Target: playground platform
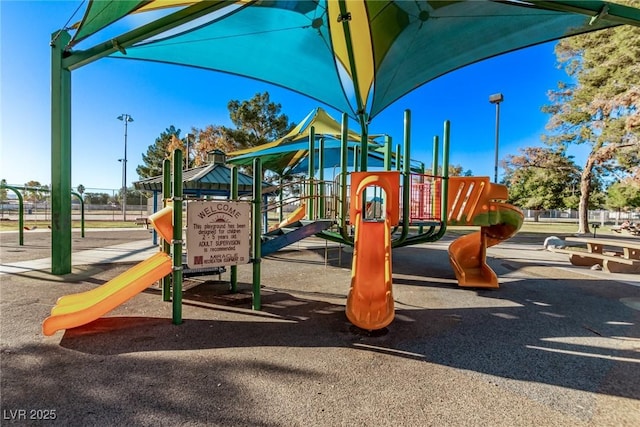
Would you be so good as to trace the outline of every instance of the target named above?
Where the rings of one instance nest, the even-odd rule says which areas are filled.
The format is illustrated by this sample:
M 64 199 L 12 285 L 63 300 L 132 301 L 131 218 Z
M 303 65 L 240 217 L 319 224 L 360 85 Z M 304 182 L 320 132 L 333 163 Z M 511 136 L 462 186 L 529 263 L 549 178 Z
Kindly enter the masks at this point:
M 351 274 L 351 249 L 326 248 L 324 241 L 309 239 L 262 260 L 262 311 L 251 311 L 251 265 L 239 266 L 240 293 L 228 294 L 226 283 L 205 280 L 184 292 L 183 325 L 171 325 L 171 304 L 162 301 L 159 291 L 150 288 L 94 323 L 43 337 L 40 325 L 59 296 L 95 288 L 155 252 L 148 230 L 87 230 L 85 239 L 73 232 L 73 271 L 67 276 L 53 276 L 47 270 L 51 233 L 34 231 L 25 235 L 25 246 L 18 246 L 16 233 L 0 233 L 0 358 L 2 426 L 35 423 L 30 417 L 55 416 L 47 425 L 202 425 L 311 426 L 352 425 L 634 426 L 640 423 L 640 278 L 637 274 L 608 273 L 572 266 L 564 255 L 543 251 L 544 235 L 521 234 L 488 250 L 488 262 L 500 278 L 500 290 L 459 288 L 446 254 L 453 235 L 434 243 L 394 249 L 393 280 L 396 318 L 386 329 L 369 334 L 348 323 L 344 310 Z

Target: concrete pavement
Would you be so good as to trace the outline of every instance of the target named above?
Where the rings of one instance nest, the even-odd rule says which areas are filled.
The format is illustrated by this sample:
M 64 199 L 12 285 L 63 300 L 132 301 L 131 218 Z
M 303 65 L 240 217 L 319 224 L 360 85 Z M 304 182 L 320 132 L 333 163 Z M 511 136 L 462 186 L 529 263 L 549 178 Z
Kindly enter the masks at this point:
M 351 326 L 343 313 L 350 280 L 350 251 L 324 247 L 313 241 L 262 260 L 262 311 L 251 311 L 251 265 L 240 266 L 240 293 L 228 294 L 228 272 L 221 281 L 201 279 L 184 294 L 183 325 L 171 325 L 171 303 L 162 302 L 159 292 L 150 288 L 96 322 L 44 338 L 39 326 L 59 296 L 94 288 L 155 251 L 145 230 L 92 231 L 82 240 L 74 233 L 73 273 L 63 277 L 47 273 L 47 233 L 29 234 L 25 247 L 17 247 L 8 235 L 2 234 L 0 300 L 1 425 L 183 425 L 330 426 L 337 425 L 442 426 L 639 426 L 640 422 L 640 281 L 633 275 L 614 275 L 571 266 L 563 255 L 547 252 L 525 236 L 489 249 L 489 262 L 501 279 L 500 290 L 458 289 L 446 255 L 449 236 L 437 243 L 397 249 L 393 252 L 395 320 L 387 329 L 372 334 Z

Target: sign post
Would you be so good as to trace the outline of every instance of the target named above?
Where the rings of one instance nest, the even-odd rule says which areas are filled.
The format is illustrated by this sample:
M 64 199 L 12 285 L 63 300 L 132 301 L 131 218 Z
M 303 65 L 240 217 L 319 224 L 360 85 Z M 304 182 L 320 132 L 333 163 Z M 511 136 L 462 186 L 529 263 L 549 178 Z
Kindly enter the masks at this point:
M 189 201 L 187 212 L 187 264 L 189 268 L 206 268 L 250 263 L 251 206 L 249 202 L 235 201 L 214 201 Z

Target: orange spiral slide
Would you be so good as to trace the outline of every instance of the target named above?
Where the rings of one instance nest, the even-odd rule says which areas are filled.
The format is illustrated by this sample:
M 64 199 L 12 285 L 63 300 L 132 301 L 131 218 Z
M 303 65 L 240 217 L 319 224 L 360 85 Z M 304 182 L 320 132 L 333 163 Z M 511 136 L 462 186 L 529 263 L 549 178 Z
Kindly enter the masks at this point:
M 81 326 L 97 319 L 146 289 L 155 282 L 170 274 L 172 270 L 172 258 L 163 252 L 159 252 L 129 269 L 101 286 L 85 292 L 60 297 L 51 311 L 51 315 L 44 320 L 42 327 L 44 335 L 50 336 L 60 330 Z M 163 238 L 171 240 L 172 230 L 171 218 L 172 207 L 168 206 L 150 217 L 150 221 Z
M 460 287 L 499 288 L 497 275 L 486 262 L 486 249 L 512 237 L 521 228 L 524 218 L 522 212 L 517 208 L 504 202 L 508 197 L 507 188 L 503 185 L 489 183 L 489 177 L 451 177 L 449 182 L 448 201 L 448 225 L 479 226 L 481 230 L 461 237 L 451 243 L 448 250 L 449 258 Z

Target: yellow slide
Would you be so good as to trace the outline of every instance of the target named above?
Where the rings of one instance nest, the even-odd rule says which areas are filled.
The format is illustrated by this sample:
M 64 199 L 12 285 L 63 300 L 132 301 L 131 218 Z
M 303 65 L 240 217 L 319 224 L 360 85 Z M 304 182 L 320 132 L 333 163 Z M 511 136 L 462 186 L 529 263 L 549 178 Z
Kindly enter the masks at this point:
M 269 228 L 269 232 L 283 227 L 296 222 L 303 219 L 306 214 L 306 204 L 302 203 L 299 207 L 294 210 L 290 215 L 277 225 L 275 225 Z
M 490 183 L 488 178 L 451 177 L 449 191 L 449 225 L 479 225 L 481 230 L 461 237 L 451 243 L 448 250 L 450 261 L 460 287 L 499 288 L 497 275 L 486 262 L 486 249 L 512 237 L 520 228 L 524 219 L 522 212 L 517 208 L 509 204 L 497 201 L 508 199 L 508 194 L 505 186 Z
M 51 316 L 44 320 L 42 328 L 44 334 L 48 336 L 53 335 L 56 331 L 81 326 L 97 319 L 130 299 L 170 273 L 172 269 L 172 258 L 163 252 L 159 252 L 97 288 L 85 292 L 70 295 L 59 298 L 56 305 L 51 311 Z

